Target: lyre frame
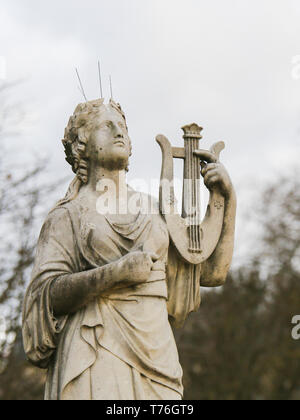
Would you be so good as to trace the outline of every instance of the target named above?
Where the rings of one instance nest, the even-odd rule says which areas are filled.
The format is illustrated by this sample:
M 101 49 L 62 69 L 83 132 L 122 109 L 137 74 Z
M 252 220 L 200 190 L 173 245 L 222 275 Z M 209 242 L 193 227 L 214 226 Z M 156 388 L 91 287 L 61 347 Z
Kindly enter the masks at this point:
M 199 142 L 202 137 L 201 134 L 202 128 L 195 124 L 183 126 L 185 144 L 184 148 L 173 147 L 167 138 L 162 135 L 158 135 L 156 139 L 162 150 L 162 165 L 160 195 L 160 210 L 166 221 L 170 234 L 171 239 L 179 253 L 186 262 L 197 265 L 202 263 L 210 257 L 214 251 L 220 238 L 223 226 L 225 201 L 221 193 L 216 190 L 210 191 L 210 198 L 205 218 L 201 224 L 200 217 L 200 159 L 194 154 L 195 150 L 199 150 Z M 183 197 L 183 208 L 182 217 L 178 213 L 174 193 L 173 183 L 174 179 L 173 160 L 175 158 L 184 159 L 184 180 L 189 182 L 184 182 Z M 223 142 L 219 142 L 214 144 L 210 150 L 211 155 L 214 157 L 215 162 L 219 161 L 219 155 L 225 146 Z

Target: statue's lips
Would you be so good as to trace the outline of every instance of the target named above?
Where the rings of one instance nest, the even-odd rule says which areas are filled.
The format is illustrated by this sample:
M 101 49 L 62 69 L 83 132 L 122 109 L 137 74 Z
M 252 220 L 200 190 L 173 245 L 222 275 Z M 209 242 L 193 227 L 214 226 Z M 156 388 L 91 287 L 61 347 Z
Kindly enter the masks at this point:
M 124 146 L 125 146 L 125 142 L 121 140 L 116 140 L 116 142 L 115 140 L 113 144 L 115 145 Z

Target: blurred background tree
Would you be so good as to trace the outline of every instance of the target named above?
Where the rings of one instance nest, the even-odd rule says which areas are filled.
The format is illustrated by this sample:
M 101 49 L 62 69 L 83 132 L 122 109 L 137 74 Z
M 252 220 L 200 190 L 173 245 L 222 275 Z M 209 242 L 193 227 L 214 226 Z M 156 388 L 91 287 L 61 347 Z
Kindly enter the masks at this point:
M 200 312 L 192 315 L 178 341 L 181 360 L 185 374 L 185 399 L 226 400 L 253 400 L 257 399 L 280 400 L 300 400 L 300 341 L 293 340 L 291 334 L 293 317 L 300 313 L 300 179 L 299 172 L 295 171 L 288 176 L 279 178 L 271 185 L 258 194 L 258 206 L 252 216 L 257 226 L 256 254 L 247 265 L 232 271 L 225 286 L 218 290 L 209 291 L 204 294 Z
M 23 399 L 40 398 L 42 394 L 42 386 L 44 379 L 44 374 L 32 367 L 26 362 L 22 346 L 21 331 L 21 323 L 22 303 L 25 290 L 29 280 L 34 256 L 34 252 L 41 221 L 47 212 L 51 196 L 58 185 L 58 181 L 45 181 L 45 160 L 39 157 L 27 159 L 24 152 L 26 148 L 22 142 L 23 138 L 17 136 L 23 132 L 22 126 L 26 124 L 27 116 L 22 105 L 10 102 L 11 91 L 17 88 L 18 84 L 2 85 L 0 89 L 0 142 L 1 146 L 0 163 L 0 229 L 1 233 L 0 250 L 0 399 Z
M 252 217 L 257 227 L 256 249 L 251 251 L 251 261 L 232 271 L 225 286 L 219 289 L 203 290 L 201 310 L 190 317 L 183 330 L 175 332 L 184 373 L 185 399 L 206 400 L 249 400 L 262 399 L 285 400 L 300 399 L 300 342 L 291 339 L 292 316 L 300 314 L 300 175 L 296 172 L 286 177 L 279 178 L 265 190 L 257 193 L 258 207 L 246 217 Z M 22 302 L 26 287 L 29 280 L 37 237 L 44 217 L 58 198 L 56 187 L 60 181 L 51 183 L 43 181 L 44 163 L 40 159 L 20 164 L 15 158 L 17 151 L 15 147 L 8 147 L 9 138 L 16 135 L 16 127 L 20 127 L 26 116 L 20 106 L 8 105 L 5 94 L 13 87 L 7 86 L 0 91 L 0 141 L 2 149 L 0 156 L 0 227 L 1 231 L 0 252 L 0 400 L 34 400 L 43 399 L 45 372 L 29 365 L 24 355 L 20 330 Z M 20 145 L 20 150 L 24 150 L 24 144 Z

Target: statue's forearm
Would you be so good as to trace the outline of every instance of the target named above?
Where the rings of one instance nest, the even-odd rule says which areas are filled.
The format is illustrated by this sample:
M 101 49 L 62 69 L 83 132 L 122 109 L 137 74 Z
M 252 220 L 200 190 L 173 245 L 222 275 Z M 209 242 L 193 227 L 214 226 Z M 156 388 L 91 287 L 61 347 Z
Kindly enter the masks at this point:
M 58 277 L 51 286 L 50 295 L 52 309 L 55 316 L 60 316 L 73 313 L 85 306 L 90 302 L 101 295 L 105 291 L 116 288 L 133 286 L 148 281 L 151 271 L 157 258 L 156 254 L 139 251 L 134 251 L 127 254 L 116 261 L 98 268 L 78 273 L 63 275 Z
M 98 296 L 104 291 L 115 286 L 117 282 L 121 280 L 122 274 L 121 264 L 120 265 L 119 261 L 91 270 L 78 273 L 63 275 L 57 278 L 53 283 L 50 290 L 51 305 L 55 316 L 61 316 L 76 312 L 79 309 L 87 304 Z
M 224 222 L 220 239 L 216 248 L 216 249 L 212 255 L 202 266 L 201 285 L 205 287 L 216 287 L 224 284 L 231 264 L 234 246 L 235 223 L 236 215 L 236 195 L 234 189 L 226 199 L 225 203 Z

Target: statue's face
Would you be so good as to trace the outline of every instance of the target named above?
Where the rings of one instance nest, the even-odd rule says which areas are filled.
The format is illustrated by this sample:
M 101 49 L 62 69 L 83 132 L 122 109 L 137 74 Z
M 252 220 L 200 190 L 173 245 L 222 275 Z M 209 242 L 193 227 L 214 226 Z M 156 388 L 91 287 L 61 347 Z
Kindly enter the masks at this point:
M 87 156 L 89 160 L 106 168 L 111 169 L 116 169 L 121 170 L 127 167 L 130 154 L 130 140 L 124 119 L 122 117 L 118 112 L 111 107 L 107 106 L 98 119 L 88 141 L 87 150 Z

